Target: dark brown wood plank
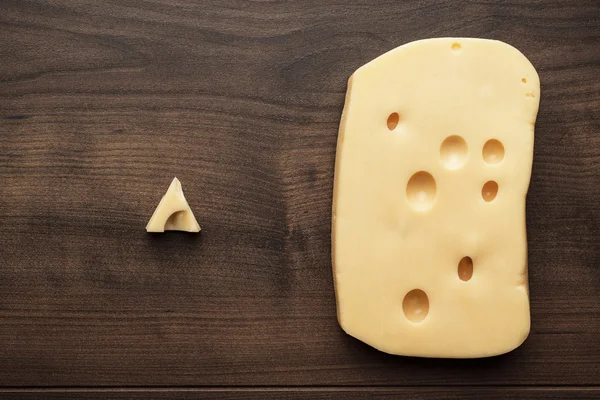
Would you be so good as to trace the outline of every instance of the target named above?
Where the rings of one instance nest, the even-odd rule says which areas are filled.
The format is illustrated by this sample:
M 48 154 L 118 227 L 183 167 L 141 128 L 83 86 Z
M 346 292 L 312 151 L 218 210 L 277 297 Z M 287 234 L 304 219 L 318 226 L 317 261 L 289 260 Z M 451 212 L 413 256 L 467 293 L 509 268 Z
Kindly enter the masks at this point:
M 346 399 L 350 400 L 369 399 L 389 399 L 398 398 L 410 400 L 447 400 L 451 399 L 478 400 L 482 399 L 499 400 L 504 400 L 508 398 L 516 398 L 524 400 L 550 399 L 555 400 L 591 399 L 600 397 L 600 390 L 596 388 L 533 388 L 529 387 L 515 388 L 484 388 L 474 387 L 452 388 L 445 387 L 437 388 L 339 388 L 276 388 L 268 389 L 260 388 L 214 389 L 203 388 L 199 389 L 190 388 L 186 389 L 109 389 L 103 390 L 95 389 L 83 390 L 79 389 L 33 390 L 16 390 L 0 392 L 0 397 L 24 399 L 41 399 L 48 400 L 68 398 L 91 399 L 193 399 L 199 398 L 220 400 L 235 399 L 276 399 L 291 400 L 308 398 L 317 400 L 334 399 Z
M 600 4 L 596 1 L 326 1 L 161 1 L 93 2 L 5 0 L 0 10 L 0 386 L 190 385 L 600 385 L 600 134 L 600 51 Z M 394 357 L 378 352 L 345 335 L 337 326 L 330 263 L 330 215 L 335 143 L 347 78 L 357 67 L 389 49 L 412 40 L 436 36 L 470 36 L 502 39 L 522 50 L 538 69 L 542 82 L 542 99 L 536 131 L 535 156 L 527 213 L 533 333 L 523 346 L 509 355 L 483 360 L 434 360 Z M 146 235 L 143 227 L 173 176 L 178 176 L 203 230 L 202 235 Z

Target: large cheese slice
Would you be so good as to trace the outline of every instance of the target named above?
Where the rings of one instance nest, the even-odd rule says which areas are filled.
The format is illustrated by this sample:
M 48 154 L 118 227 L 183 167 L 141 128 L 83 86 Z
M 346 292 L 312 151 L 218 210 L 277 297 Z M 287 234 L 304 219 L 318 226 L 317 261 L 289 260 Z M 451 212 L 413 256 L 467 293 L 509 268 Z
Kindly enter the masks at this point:
M 183 193 L 180 181 L 176 178 L 174 178 L 166 193 L 162 198 L 146 227 L 147 232 L 163 232 L 166 230 L 174 230 L 190 232 L 199 232 L 201 229 Z
M 539 78 L 531 63 L 517 49 L 499 41 L 462 38 L 441 38 L 413 42 L 392 50 L 358 69 L 350 79 L 338 137 L 333 206 L 332 239 L 332 257 L 339 323 L 345 332 L 382 351 L 398 355 L 432 357 L 469 358 L 492 356 L 510 351 L 526 340 L 530 327 L 527 270 L 525 203 L 532 166 L 535 121 L 540 97 Z

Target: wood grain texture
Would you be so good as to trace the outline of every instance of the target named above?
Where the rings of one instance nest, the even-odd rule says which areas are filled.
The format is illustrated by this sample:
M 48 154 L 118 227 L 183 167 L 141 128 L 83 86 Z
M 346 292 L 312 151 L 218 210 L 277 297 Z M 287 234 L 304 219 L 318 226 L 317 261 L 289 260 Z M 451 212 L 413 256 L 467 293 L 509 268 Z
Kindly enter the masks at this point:
M 458 385 L 455 396 L 465 398 L 470 386 L 600 385 L 600 103 L 600 3 L 596 1 L 453 1 L 419 0 L 399 2 L 354 0 L 254 1 L 231 0 L 43 1 L 3 0 L 0 9 L 0 387 L 84 386 L 375 385 L 404 386 L 414 398 L 423 398 L 416 386 Z M 536 132 L 533 174 L 527 204 L 532 331 L 524 345 L 508 355 L 482 360 L 437 360 L 396 357 L 381 353 L 344 334 L 337 325 L 330 258 L 330 216 L 336 137 L 348 77 L 359 66 L 390 49 L 412 40 L 440 36 L 499 38 L 520 49 L 537 68 L 543 87 Z M 147 235 L 143 228 L 174 175 L 181 180 L 187 198 L 203 230 L 201 235 Z M 530 398 L 550 398 L 550 394 L 537 393 Z M 556 399 L 572 395 L 556 390 Z M 346 398 L 367 398 L 359 393 Z
M 510 398 L 517 398 L 521 400 L 572 400 L 583 399 L 587 400 L 600 397 L 600 390 L 591 388 L 480 388 L 476 387 L 462 388 L 416 388 L 407 387 L 403 388 L 278 388 L 266 389 L 262 388 L 200 389 L 123 389 L 119 390 L 111 389 L 66 389 L 20 390 L 0 391 L 0 398 L 39 399 L 48 400 L 61 399 L 67 396 L 90 400 L 99 399 L 180 399 L 184 400 L 201 398 L 218 400 L 243 399 L 286 400 L 307 399 L 322 400 L 335 399 L 358 400 L 382 399 L 429 400 L 445 400 L 452 399 L 475 400 L 487 399 L 492 400 L 504 400 Z

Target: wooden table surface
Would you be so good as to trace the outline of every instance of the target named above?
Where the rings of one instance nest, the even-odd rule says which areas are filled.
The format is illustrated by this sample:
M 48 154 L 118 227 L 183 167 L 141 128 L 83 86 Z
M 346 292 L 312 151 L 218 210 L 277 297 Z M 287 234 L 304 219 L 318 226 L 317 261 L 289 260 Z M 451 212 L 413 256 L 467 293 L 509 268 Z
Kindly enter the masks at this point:
M 2 0 L 0 8 L 0 396 L 34 398 L 86 397 L 91 398 L 334 398 L 357 399 L 402 397 L 411 399 L 600 398 L 600 2 L 596 0 L 411 1 L 357 0 L 253 1 L 231 0 L 42 1 Z M 397 357 L 381 353 L 344 334 L 337 324 L 330 257 L 330 223 L 336 138 L 348 77 L 358 67 L 386 51 L 412 40 L 442 36 L 482 37 L 504 40 L 521 50 L 537 68 L 542 82 L 541 106 L 536 126 L 534 164 L 527 205 L 532 331 L 525 343 L 511 354 L 481 360 L 444 360 Z M 200 235 L 180 234 L 148 235 L 143 228 L 174 175 L 178 177 L 203 230 Z

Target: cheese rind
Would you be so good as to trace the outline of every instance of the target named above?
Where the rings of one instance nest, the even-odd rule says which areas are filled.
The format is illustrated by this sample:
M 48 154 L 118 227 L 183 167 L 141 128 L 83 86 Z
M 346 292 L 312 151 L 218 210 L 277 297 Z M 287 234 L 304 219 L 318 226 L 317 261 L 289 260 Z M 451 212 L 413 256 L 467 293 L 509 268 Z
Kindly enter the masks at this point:
M 146 227 L 146 232 L 163 232 L 166 230 L 173 230 L 191 232 L 199 232 L 201 229 L 183 193 L 180 181 L 175 177 L 160 202 L 149 221 Z
M 413 42 L 392 50 L 358 69 L 350 79 L 339 132 L 335 173 L 332 230 L 332 258 L 339 324 L 347 333 L 385 352 L 401 355 L 431 357 L 473 358 L 502 354 L 519 346 L 529 334 L 530 324 L 527 279 L 527 249 L 525 223 L 525 200 L 529 184 L 533 154 L 534 125 L 539 103 L 539 77 L 531 64 L 517 49 L 499 41 L 462 38 L 440 38 Z

